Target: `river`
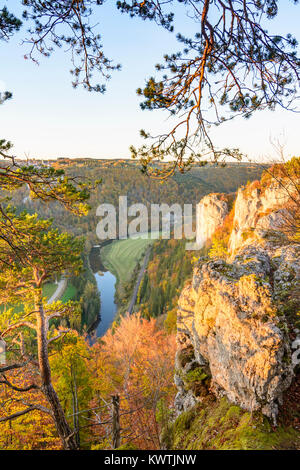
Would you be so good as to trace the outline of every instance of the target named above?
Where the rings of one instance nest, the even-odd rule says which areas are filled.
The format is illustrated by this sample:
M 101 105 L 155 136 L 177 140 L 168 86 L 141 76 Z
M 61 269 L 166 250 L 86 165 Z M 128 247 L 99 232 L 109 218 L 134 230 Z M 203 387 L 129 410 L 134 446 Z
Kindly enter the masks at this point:
M 100 320 L 96 328 L 96 337 L 99 338 L 103 336 L 109 328 L 113 321 L 117 311 L 117 306 L 115 302 L 115 297 L 116 277 L 104 267 L 101 261 L 99 248 L 93 248 L 90 257 L 90 264 L 96 280 L 98 289 L 100 295 L 101 305 L 99 315 Z
M 97 338 L 101 338 L 109 328 L 113 322 L 117 312 L 117 306 L 115 302 L 116 282 L 116 276 L 106 269 L 101 260 L 100 247 L 95 246 L 91 251 L 89 259 L 91 269 L 93 272 L 96 280 L 101 302 L 99 316 L 100 320 L 93 325 L 92 330 Z M 144 259 L 143 265 L 140 271 L 130 305 L 129 305 L 128 310 L 131 314 L 134 307 L 138 288 L 149 259 L 150 250 L 148 249 L 147 253 Z M 148 232 L 143 234 L 138 234 L 135 238 L 139 238 L 143 236 L 149 236 Z M 161 236 L 165 231 L 157 232 L 157 235 Z M 107 243 L 111 243 L 111 240 L 103 243 L 102 246 Z

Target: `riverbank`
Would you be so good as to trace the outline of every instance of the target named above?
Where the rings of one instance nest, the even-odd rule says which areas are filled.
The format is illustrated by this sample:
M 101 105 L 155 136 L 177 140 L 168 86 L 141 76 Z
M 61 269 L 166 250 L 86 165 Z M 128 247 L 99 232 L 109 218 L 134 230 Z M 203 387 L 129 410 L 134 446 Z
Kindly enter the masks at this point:
M 90 254 L 90 265 L 97 283 L 98 291 L 101 298 L 101 307 L 98 321 L 90 328 L 89 332 L 99 337 L 103 336 L 112 323 L 127 311 L 133 311 L 135 304 L 139 287 L 141 281 L 149 259 L 151 248 L 154 240 L 149 238 L 144 238 L 137 237 L 127 239 L 115 240 L 101 244 L 93 248 Z
M 144 275 L 149 261 L 151 250 L 151 246 L 148 246 L 144 259 L 144 260 L 139 272 L 136 283 L 133 293 L 131 301 L 127 310 L 129 314 L 132 314 L 134 308 L 136 303 L 137 297 L 138 292 Z
M 91 251 L 88 260 L 90 269 L 92 273 L 97 286 L 98 293 L 100 300 L 100 306 L 97 318 L 91 326 L 88 331 L 91 341 L 94 341 L 95 338 L 103 336 L 113 321 L 117 310 L 117 305 L 115 302 L 115 293 L 116 277 L 103 265 L 100 252 L 102 244 L 98 246 L 94 246 Z

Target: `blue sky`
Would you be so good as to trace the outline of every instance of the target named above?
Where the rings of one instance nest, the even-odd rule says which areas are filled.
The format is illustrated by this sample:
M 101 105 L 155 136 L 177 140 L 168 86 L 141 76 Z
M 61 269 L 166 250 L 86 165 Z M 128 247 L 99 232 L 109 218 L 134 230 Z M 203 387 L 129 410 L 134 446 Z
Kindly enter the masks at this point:
M 18 34 L 8 43 L 0 43 L 0 58 L 2 66 L 0 72 L 0 86 L 13 92 L 14 98 L 0 107 L 0 137 L 11 140 L 14 144 L 14 153 L 22 157 L 26 155 L 43 158 L 64 156 L 69 157 L 120 158 L 129 156 L 128 146 L 140 144 L 139 129 L 143 128 L 155 132 L 168 128 L 167 113 L 141 111 L 135 90 L 144 84 L 146 78 L 152 75 L 155 64 L 160 61 L 164 53 L 179 50 L 175 37 L 153 23 L 130 18 L 126 15 L 121 15 L 116 9 L 113 2 L 108 0 L 106 4 L 98 9 L 97 19 L 107 55 L 123 65 L 121 72 L 114 72 L 112 78 L 107 85 L 107 91 L 105 95 L 90 93 L 80 89 L 74 90 L 71 85 L 69 56 L 62 51 L 58 51 L 49 59 L 41 59 L 39 67 L 24 58 L 29 46 L 21 45 L 22 34 Z M 300 120 L 299 115 L 279 110 L 272 112 L 261 112 L 249 120 L 238 119 L 220 126 L 213 134 L 216 143 L 221 147 L 238 147 L 253 160 L 276 157 L 269 138 L 284 134 L 287 156 L 299 155 L 298 137 Z M 290 32 L 297 36 L 299 30 L 300 4 L 294 6 L 291 1 L 281 0 L 282 11 L 278 18 L 270 23 L 270 30 L 282 33 Z M 182 15 L 177 22 L 178 30 L 196 27 Z M 9 6 L 17 8 L 18 0 L 9 0 Z M 0 8 L 8 2 L 0 0 Z

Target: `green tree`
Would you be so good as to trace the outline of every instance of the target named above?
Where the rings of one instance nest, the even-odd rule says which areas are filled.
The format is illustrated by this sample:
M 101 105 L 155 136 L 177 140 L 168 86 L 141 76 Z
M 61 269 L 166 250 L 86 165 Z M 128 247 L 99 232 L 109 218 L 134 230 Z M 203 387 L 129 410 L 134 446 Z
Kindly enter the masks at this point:
M 208 254 L 210 258 L 219 259 L 226 259 L 228 255 L 227 246 L 227 245 L 224 240 L 221 240 L 213 237 L 212 244 L 212 246 L 208 253 Z
M 0 140 L 0 155 L 5 159 L 0 162 L 0 237 L 0 239 L 22 256 L 22 241 L 23 233 L 15 227 L 12 219 L 7 212 L 6 207 L 9 201 L 11 193 L 26 185 L 29 189 L 31 198 L 40 200 L 44 202 L 56 201 L 70 211 L 77 215 L 82 215 L 87 213 L 89 209 L 87 202 L 90 195 L 90 190 L 93 185 L 89 182 L 82 183 L 75 177 L 66 177 L 64 170 L 56 170 L 51 167 L 38 167 L 30 165 L 21 165 L 13 158 L 9 154 L 13 144 L 4 140 Z

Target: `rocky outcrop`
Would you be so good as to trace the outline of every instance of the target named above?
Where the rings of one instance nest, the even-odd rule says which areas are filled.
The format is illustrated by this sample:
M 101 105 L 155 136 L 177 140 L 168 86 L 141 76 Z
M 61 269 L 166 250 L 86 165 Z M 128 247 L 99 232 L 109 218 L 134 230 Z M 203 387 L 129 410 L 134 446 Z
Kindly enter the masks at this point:
M 201 260 L 195 269 L 192 282 L 184 288 L 180 297 L 177 324 L 178 350 L 176 362 L 176 379 L 179 392 L 176 399 L 178 413 L 187 409 L 201 397 L 191 393 L 186 386 L 185 377 L 189 369 L 202 368 L 208 375 L 208 370 L 211 377 L 210 389 L 218 396 L 225 395 L 231 401 L 248 410 L 256 410 L 261 409 L 264 414 L 275 417 L 283 392 L 290 386 L 293 376 L 293 370 L 287 320 L 275 304 L 274 299 L 279 292 L 288 289 L 300 273 L 300 268 L 294 248 L 287 254 L 286 250 L 277 251 L 273 260 L 267 252 L 256 247 L 248 247 L 229 264 L 222 260 L 205 262 Z M 189 350 L 190 359 L 183 362 L 181 358 L 186 356 Z
M 283 183 L 274 181 L 267 187 L 262 189 L 256 182 L 252 183 L 249 187 L 239 189 L 235 204 L 233 227 L 229 242 L 229 249 L 230 253 L 234 253 L 243 246 L 247 244 L 253 244 L 253 241 L 263 239 L 269 230 L 278 230 L 284 221 L 284 211 L 283 207 L 288 203 L 291 191 L 295 188 L 288 182 Z
M 202 198 L 197 207 L 197 244 L 201 247 L 209 240 L 218 227 L 222 225 L 229 211 L 228 208 L 228 195 L 215 193 L 217 194 L 210 194 Z
M 175 403 L 178 413 L 188 410 L 204 396 L 208 389 L 219 396 L 225 396 L 232 402 L 247 410 L 260 410 L 268 416 L 276 417 L 283 393 L 291 384 L 294 374 L 294 366 L 291 346 L 297 330 L 293 331 L 297 309 L 295 292 L 299 292 L 300 265 L 299 256 L 299 244 L 293 244 L 286 239 L 285 245 L 270 238 L 270 233 L 280 232 L 291 193 L 296 187 L 289 181 L 279 181 L 269 178 L 267 182 L 254 182 L 238 191 L 234 207 L 233 220 L 226 253 L 227 259 L 200 259 L 194 270 L 192 282 L 186 285 L 180 296 L 177 323 L 178 352 L 176 358 L 176 372 L 175 381 L 178 391 Z M 228 212 L 228 204 L 223 196 L 214 194 L 204 197 L 200 203 L 199 227 L 204 241 L 210 238 L 216 229 L 221 226 Z

